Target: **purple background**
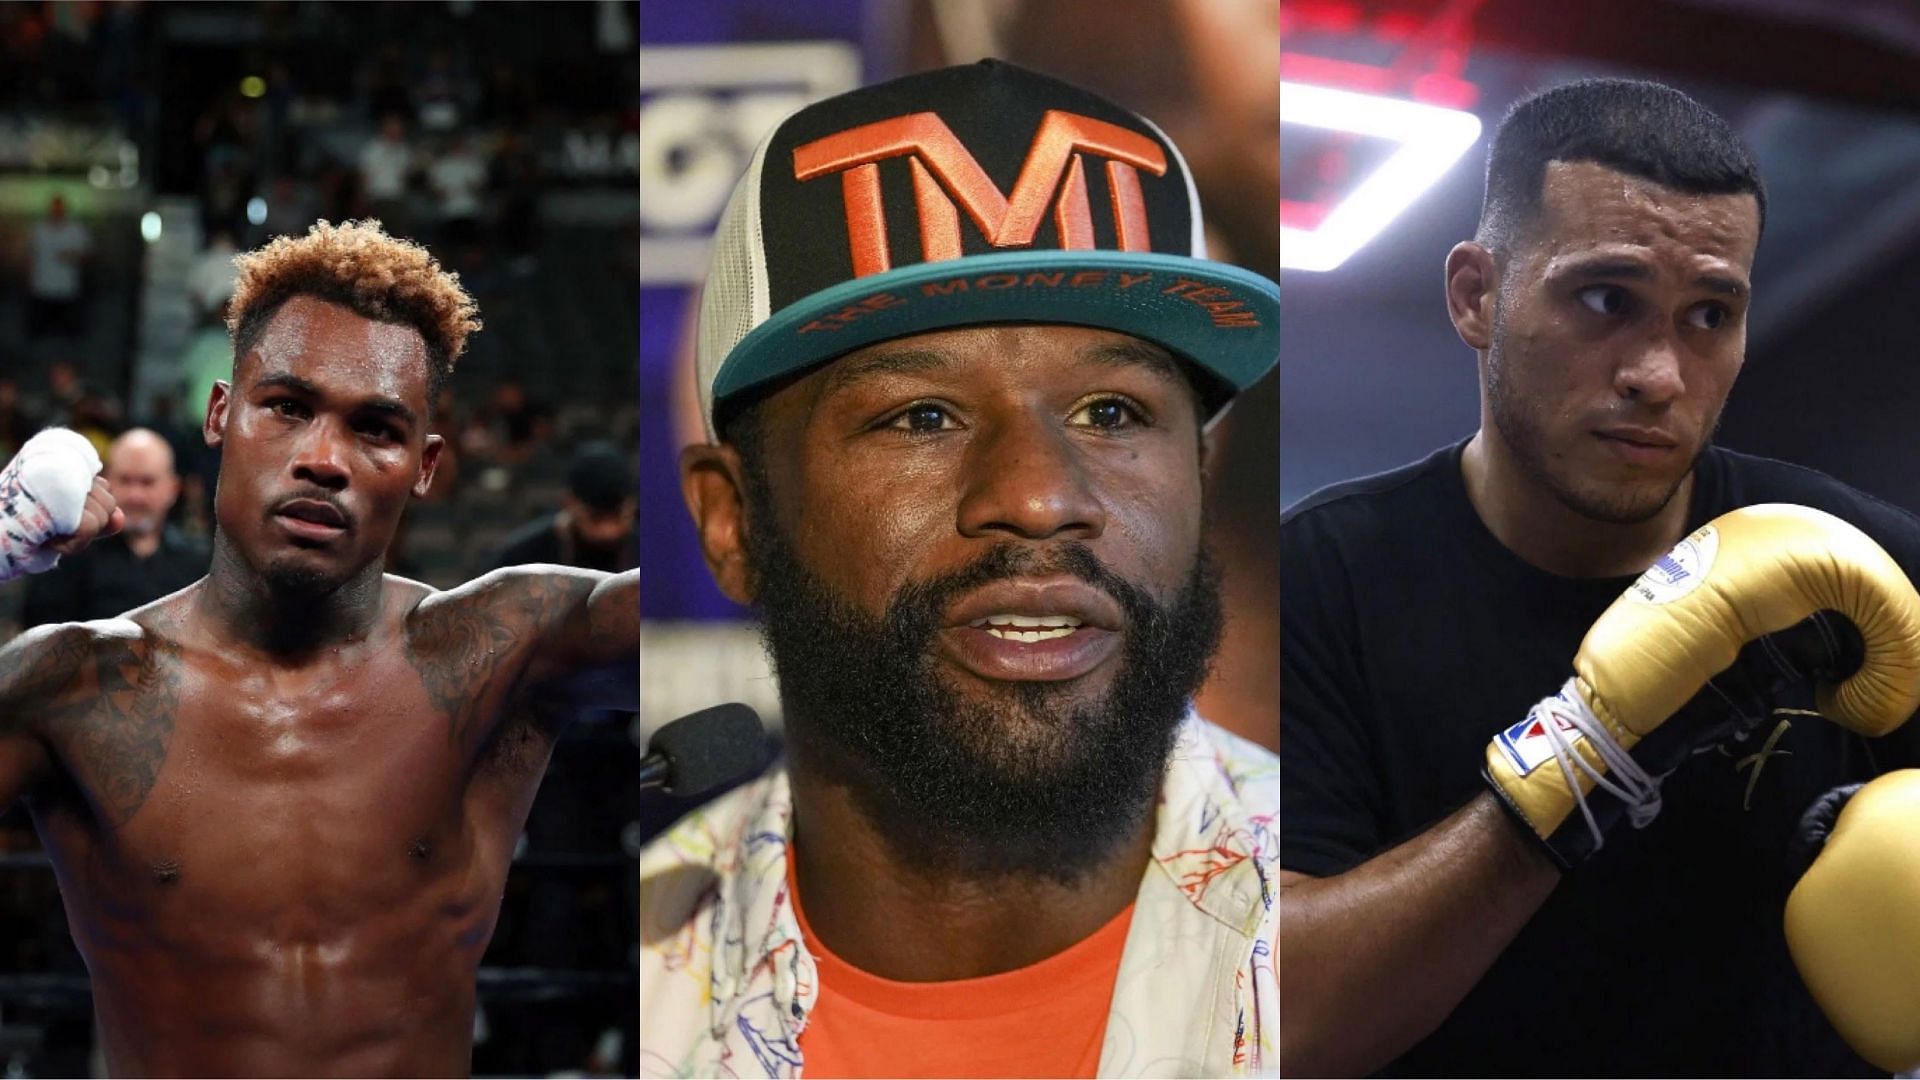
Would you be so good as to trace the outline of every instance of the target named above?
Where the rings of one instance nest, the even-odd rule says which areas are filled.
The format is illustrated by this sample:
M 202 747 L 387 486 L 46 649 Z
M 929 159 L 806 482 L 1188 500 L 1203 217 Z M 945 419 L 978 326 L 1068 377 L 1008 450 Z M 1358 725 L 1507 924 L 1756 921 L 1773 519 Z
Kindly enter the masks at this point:
M 642 286 L 640 298 L 640 353 L 641 455 L 639 532 L 644 570 L 643 611 L 648 619 L 739 619 L 746 613 L 719 594 L 706 570 L 679 487 L 677 443 L 670 408 L 672 370 L 693 288 L 676 286 Z M 886 67 L 873 59 L 876 52 L 891 52 L 887 28 L 869 16 L 868 5 L 860 0 L 817 0 L 801 5 L 775 0 L 731 0 L 725 3 L 648 5 L 640 25 L 640 46 L 766 42 L 834 41 L 852 44 L 862 53 L 866 76 Z M 641 196 L 643 208 L 648 196 L 643 182 Z

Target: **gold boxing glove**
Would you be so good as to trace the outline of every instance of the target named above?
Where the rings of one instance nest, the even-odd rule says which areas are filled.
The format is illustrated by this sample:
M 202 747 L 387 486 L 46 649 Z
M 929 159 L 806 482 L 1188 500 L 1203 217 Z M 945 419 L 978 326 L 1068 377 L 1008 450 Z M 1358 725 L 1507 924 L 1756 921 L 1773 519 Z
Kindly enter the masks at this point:
M 1876 1066 L 1897 1073 L 1920 1069 L 1920 917 L 1920 768 L 1890 773 L 1862 786 L 1831 820 L 1835 793 L 1820 801 L 1803 824 L 1803 830 L 1819 831 L 1832 820 L 1825 844 L 1789 897 L 1785 914 L 1786 939 L 1801 977 L 1838 1032 L 1859 1055 Z
M 1787 504 L 1762 504 L 1728 512 L 1694 532 L 1643 574 L 1589 629 L 1574 660 L 1574 675 L 1557 694 L 1538 703 L 1525 720 L 1497 734 L 1486 751 L 1484 777 L 1507 806 L 1539 836 L 1563 868 L 1591 856 L 1623 812 L 1639 827 L 1649 823 L 1659 807 L 1659 782 L 1698 746 L 1726 735 L 1708 724 L 1677 724 L 1658 730 L 1715 676 L 1729 667 L 1747 643 L 1793 626 L 1820 611 L 1836 612 L 1856 628 L 1864 648 L 1859 669 L 1837 683 L 1818 687 L 1817 703 L 1823 715 L 1865 735 L 1882 735 L 1902 724 L 1920 705 L 1920 596 L 1890 555 L 1857 528 L 1825 512 Z

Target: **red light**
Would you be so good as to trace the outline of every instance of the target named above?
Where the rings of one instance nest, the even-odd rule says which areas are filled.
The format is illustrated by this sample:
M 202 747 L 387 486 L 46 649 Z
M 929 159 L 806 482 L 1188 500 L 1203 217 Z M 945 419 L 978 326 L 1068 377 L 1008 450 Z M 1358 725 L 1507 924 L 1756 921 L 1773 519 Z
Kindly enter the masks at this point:
M 1282 52 L 1281 71 L 1283 80 L 1376 93 L 1392 93 L 1396 83 L 1406 77 L 1389 68 L 1292 52 Z M 1478 86 L 1453 75 L 1434 72 L 1411 77 L 1406 96 L 1414 100 L 1451 108 L 1466 109 L 1478 101 Z
M 1469 82 L 1452 76 L 1435 73 L 1416 77 L 1411 86 L 1411 96 L 1416 100 L 1431 104 L 1464 110 L 1470 109 L 1478 100 L 1478 87 Z
M 1362 14 L 1357 4 L 1338 0 L 1305 0 L 1305 2 L 1287 4 L 1282 8 L 1283 17 L 1290 16 L 1298 20 L 1300 28 L 1339 34 L 1355 33 L 1362 26 Z
M 1311 231 L 1318 227 L 1332 208 L 1332 204 L 1328 202 L 1306 202 L 1284 199 L 1280 201 L 1280 223 L 1285 227 Z
M 1373 35 L 1385 41 L 1396 42 L 1405 42 L 1415 39 L 1426 26 L 1426 19 L 1403 13 L 1388 13 L 1380 15 L 1373 23 L 1371 29 Z

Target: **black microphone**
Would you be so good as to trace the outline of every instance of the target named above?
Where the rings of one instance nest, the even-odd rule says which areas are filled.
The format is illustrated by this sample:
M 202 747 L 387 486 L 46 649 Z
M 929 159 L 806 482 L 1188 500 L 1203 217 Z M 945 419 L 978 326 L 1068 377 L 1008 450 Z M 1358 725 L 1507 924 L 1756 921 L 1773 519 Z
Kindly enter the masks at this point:
M 697 796 L 759 772 L 764 766 L 767 754 L 766 736 L 760 718 L 751 707 L 737 702 L 710 707 L 674 720 L 658 730 L 649 741 L 648 752 L 640 763 L 640 789 L 659 788 L 667 795 L 679 797 Z

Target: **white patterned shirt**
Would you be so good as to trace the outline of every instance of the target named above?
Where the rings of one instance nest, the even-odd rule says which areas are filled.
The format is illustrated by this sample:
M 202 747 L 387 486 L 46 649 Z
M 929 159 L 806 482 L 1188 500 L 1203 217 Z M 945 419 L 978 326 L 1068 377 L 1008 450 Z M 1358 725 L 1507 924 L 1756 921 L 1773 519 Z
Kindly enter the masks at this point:
M 1098 1071 L 1102 1077 L 1277 1076 L 1278 990 L 1276 969 L 1279 775 L 1276 755 L 1191 715 L 1179 732 L 1158 797 L 1151 861 L 1141 884 L 1115 985 Z M 644 1077 L 801 1077 L 805 1067 L 798 1040 L 818 999 L 817 964 L 805 948 L 787 884 L 786 860 L 792 820 L 791 790 L 784 768 L 778 768 L 689 815 L 641 853 L 640 1074 Z

